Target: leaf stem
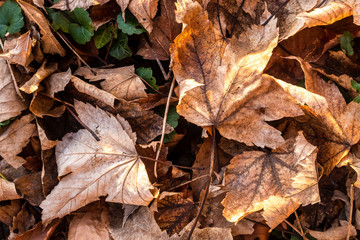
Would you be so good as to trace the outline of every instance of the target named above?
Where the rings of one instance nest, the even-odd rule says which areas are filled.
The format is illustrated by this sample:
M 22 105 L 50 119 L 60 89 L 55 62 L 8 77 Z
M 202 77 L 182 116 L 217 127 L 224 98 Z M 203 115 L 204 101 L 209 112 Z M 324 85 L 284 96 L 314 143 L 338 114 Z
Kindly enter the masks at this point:
M 353 212 L 354 198 L 354 193 L 353 184 L 351 184 L 350 189 L 350 210 L 348 224 L 347 235 L 346 240 L 349 240 L 351 235 L 352 219 Z
M 273 17 L 287 4 L 290 0 L 287 0 L 282 4 L 281 5 L 273 14 L 272 12 L 271 16 L 262 24 L 260 25 L 262 26 L 266 26 Z

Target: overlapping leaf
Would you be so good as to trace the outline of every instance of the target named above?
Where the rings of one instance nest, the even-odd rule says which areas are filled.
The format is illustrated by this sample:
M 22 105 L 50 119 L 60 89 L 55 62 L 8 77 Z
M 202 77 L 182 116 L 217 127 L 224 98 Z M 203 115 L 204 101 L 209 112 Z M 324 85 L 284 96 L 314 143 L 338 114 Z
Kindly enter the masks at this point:
M 180 86 L 180 100 L 177 111 L 189 121 L 201 126 L 215 126 L 224 137 L 243 142 L 248 145 L 267 146 L 273 148 L 284 142 L 279 131 L 269 126 L 265 121 L 277 120 L 286 116 L 294 116 L 301 115 L 302 111 L 294 103 L 290 96 L 286 93 L 269 76 L 262 76 L 262 71 L 266 65 L 273 49 L 277 43 L 277 37 L 276 20 L 272 20 L 266 27 L 254 26 L 239 37 L 225 41 L 220 33 L 216 31 L 199 4 L 190 0 L 185 0 L 177 5 L 177 19 L 181 21 L 187 25 L 171 47 L 174 74 Z
M 102 110 L 80 102 L 75 102 L 75 108 L 81 120 L 91 129 L 95 132 L 100 139 L 98 142 L 87 130 L 83 129 L 75 133 L 68 134 L 56 145 L 56 159 L 58 167 L 59 176 L 64 176 L 60 182 L 40 205 L 43 210 L 42 217 L 44 222 L 48 222 L 55 218 L 60 218 L 84 206 L 89 203 L 97 200 L 102 196 L 106 196 L 107 201 L 127 204 L 140 205 L 146 205 L 152 200 L 154 196 L 150 189 L 154 189 L 148 178 L 145 167 L 136 152 L 134 144 L 136 140 L 128 123 L 121 117 L 110 116 Z

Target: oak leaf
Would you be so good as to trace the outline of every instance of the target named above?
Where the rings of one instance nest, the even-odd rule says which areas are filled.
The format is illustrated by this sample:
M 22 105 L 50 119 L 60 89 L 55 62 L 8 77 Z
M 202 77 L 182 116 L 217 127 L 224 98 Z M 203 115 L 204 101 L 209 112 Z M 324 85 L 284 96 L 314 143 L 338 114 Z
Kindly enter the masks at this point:
M 19 167 L 26 162 L 22 157 L 17 156 L 28 143 L 30 141 L 30 137 L 35 130 L 35 125 L 30 123 L 33 119 L 33 116 L 30 114 L 24 116 L 20 119 L 15 120 L 11 125 L 6 128 L 2 128 L 0 132 L 0 154 L 2 158 L 15 168 Z
M 83 67 L 79 69 L 75 72 L 75 75 L 83 76 L 84 78 L 88 79 L 92 82 L 97 81 L 104 79 L 104 81 L 100 82 L 102 89 L 110 93 L 116 97 L 120 99 L 133 100 L 146 97 L 147 95 L 145 91 L 146 87 L 140 78 L 140 77 L 135 74 L 135 69 L 133 65 L 124 67 L 109 69 L 101 69 L 93 68 L 91 72 L 89 68 Z M 96 75 L 92 72 L 93 70 L 96 74 Z
M 305 86 L 308 91 L 295 86 L 290 86 L 285 83 L 281 83 L 285 89 L 292 94 L 301 105 L 307 117 L 298 120 L 302 125 L 307 138 L 315 145 L 319 147 L 318 159 L 319 163 L 323 165 L 325 174 L 329 174 L 333 169 L 348 153 L 351 147 L 360 141 L 360 122 L 356 120 L 360 117 L 360 104 L 353 102 L 347 104 L 340 91 L 336 85 L 330 82 L 325 82 L 312 68 L 310 64 L 297 57 L 288 57 L 291 59 L 295 59 L 300 62 L 305 75 Z
M 4 53 L 0 54 L 0 57 L 9 61 L 12 63 L 18 64 L 27 67 L 30 62 L 34 59 L 31 52 L 32 48 L 32 43 L 30 35 L 30 30 L 19 37 L 15 38 L 10 41 L 5 41 L 4 46 Z
M 280 86 L 269 77 L 261 75 L 277 42 L 276 20 L 272 21 L 264 27 L 260 26 L 254 26 L 238 38 L 234 37 L 227 41 L 223 40 L 222 35 L 215 29 L 198 3 L 187 0 L 177 4 L 177 19 L 187 25 L 171 47 L 174 75 L 180 86 L 180 97 L 177 111 L 189 121 L 201 127 L 215 126 L 224 137 L 246 143 L 248 145 L 266 146 L 273 148 L 284 142 L 280 132 L 264 122 L 280 119 L 286 116 L 295 116 L 302 115 L 302 112 L 289 95 L 282 90 Z
M 26 103 L 21 101 L 20 97 L 17 95 L 10 71 L 10 70 L 5 60 L 0 59 L 0 75 L 2 76 L 0 82 L 0 102 L 1 106 L 0 117 L 0 122 L 2 122 L 18 115 L 22 112 L 21 111 L 26 109 Z
M 56 145 L 56 158 L 59 175 L 63 177 L 60 182 L 40 205 L 43 210 L 42 215 L 42 219 L 46 223 L 55 218 L 60 218 L 84 206 L 89 203 L 97 200 L 102 196 L 107 196 L 105 201 L 137 205 L 147 205 L 153 199 L 154 195 L 150 190 L 157 192 L 149 181 L 144 165 L 137 154 L 135 148 L 135 138 L 127 121 L 118 115 L 117 117 L 109 115 L 104 111 L 87 104 L 75 101 L 75 108 L 82 122 L 95 132 L 101 141 L 97 141 L 87 130 L 83 129 L 75 133 L 70 133 L 64 136 L 63 140 Z
M 316 148 L 306 141 L 303 135 L 299 133 L 298 137 L 289 139 L 277 149 L 273 150 L 271 153 L 259 151 L 246 151 L 239 155 L 233 158 L 225 173 L 225 186 L 229 191 L 224 199 L 222 203 L 225 208 L 223 213 L 226 219 L 232 222 L 236 222 L 251 213 L 263 209 L 265 210 L 263 214 L 273 228 L 284 220 L 301 204 L 305 205 L 319 201 L 319 193 L 317 183 L 317 174 L 315 166 L 316 152 Z
M 66 52 L 65 50 L 60 44 L 57 40 L 52 33 L 49 22 L 40 10 L 28 3 L 20 0 L 16 1 L 20 6 L 29 20 L 36 23 L 39 27 L 40 28 L 40 32 L 42 35 L 41 39 L 42 41 L 42 48 L 44 53 L 54 54 L 58 54 L 61 56 L 65 56 Z

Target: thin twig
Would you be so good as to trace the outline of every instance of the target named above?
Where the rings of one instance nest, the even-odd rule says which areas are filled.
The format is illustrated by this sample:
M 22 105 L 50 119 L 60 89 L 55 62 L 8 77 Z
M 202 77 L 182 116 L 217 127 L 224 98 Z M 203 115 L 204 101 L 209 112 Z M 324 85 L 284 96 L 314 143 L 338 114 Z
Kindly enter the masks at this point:
M 303 230 L 302 227 L 300 220 L 296 211 L 296 209 L 294 213 L 296 218 L 296 219 L 298 223 L 299 228 L 301 233 L 301 236 L 304 238 L 302 239 L 307 239 Z
M 161 149 L 163 144 L 165 133 L 166 124 L 168 112 L 169 110 L 170 102 L 173 90 L 174 90 L 175 82 L 175 78 L 173 78 L 170 88 L 166 104 L 164 116 L 163 121 L 161 137 L 160 141 L 160 145 L 158 149 L 157 150 L 156 156 L 156 160 L 158 160 L 160 155 Z M 157 176 L 157 163 L 155 163 L 154 166 L 154 174 L 156 178 Z
M 286 0 L 274 13 L 272 13 L 270 17 L 262 24 L 260 25 L 262 26 L 266 26 L 273 17 L 287 4 L 290 0 Z
M 83 59 L 76 51 L 72 46 L 70 42 L 63 36 L 62 35 L 61 33 L 57 32 L 56 32 L 57 34 L 70 49 L 84 65 L 85 65 L 95 76 L 96 74 L 88 64 Z
M 285 219 L 284 222 L 286 223 L 293 229 L 301 236 L 303 236 L 299 230 L 293 225 Z
M 88 127 L 82 122 L 78 116 L 76 116 L 76 115 L 66 104 L 65 106 L 66 108 L 77 121 L 87 130 L 88 130 L 91 135 L 98 141 L 100 141 L 100 138 Z
M 350 189 L 350 210 L 348 224 L 347 235 L 346 240 L 349 240 L 351 235 L 352 220 L 353 210 L 354 195 L 353 184 L 351 184 Z
M 203 178 L 206 177 L 210 176 L 207 174 L 200 176 L 185 182 L 178 185 L 174 187 L 169 188 L 171 189 L 166 189 L 166 191 L 169 191 L 173 190 L 177 188 L 193 182 Z
M 209 188 L 212 183 L 212 176 L 214 168 L 215 156 L 215 147 L 216 141 L 215 132 L 215 128 L 216 127 L 212 126 L 212 139 L 211 146 L 210 165 L 209 176 L 209 180 L 207 184 L 205 189 L 205 193 L 201 201 L 201 204 L 196 216 L 194 223 L 191 229 L 187 238 L 187 240 L 191 240 L 190 239 L 196 226 L 200 216 L 205 203 L 209 192 Z
M 321 0 L 323 1 L 319 3 L 315 8 L 318 8 L 322 6 L 327 0 Z
M 166 73 L 162 65 L 162 64 L 159 59 L 157 54 L 153 48 L 152 49 L 152 45 L 149 38 L 147 37 L 149 36 L 145 36 L 145 40 L 149 46 L 152 52 L 159 67 L 162 73 L 165 80 L 167 81 L 169 78 L 169 72 L 167 75 Z
M 23 103 L 24 101 L 25 103 L 25 100 L 21 94 L 21 93 L 18 87 L 15 76 L 12 69 L 10 62 L 7 60 L 6 60 L 13 82 L 17 95 L 19 96 Z M 0 45 L 2 49 L 3 50 L 4 50 L 4 46 L 2 42 L 2 40 L 0 40 Z

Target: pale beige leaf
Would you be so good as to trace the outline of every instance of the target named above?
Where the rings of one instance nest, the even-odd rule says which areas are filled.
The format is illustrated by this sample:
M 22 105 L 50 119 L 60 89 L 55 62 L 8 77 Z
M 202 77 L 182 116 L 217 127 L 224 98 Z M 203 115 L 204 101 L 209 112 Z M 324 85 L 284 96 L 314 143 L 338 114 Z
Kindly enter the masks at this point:
M 69 82 L 72 75 L 71 74 L 71 69 L 69 68 L 66 72 L 56 73 L 51 75 L 49 79 L 45 82 L 46 88 L 46 92 L 49 96 L 54 97 L 55 92 L 56 93 L 64 90 L 66 86 Z
M 47 77 L 57 70 L 57 63 L 53 62 L 47 64 L 47 61 L 44 61 L 40 68 L 37 71 L 30 80 L 29 80 L 19 89 L 21 90 L 29 94 L 30 94 L 38 90 L 40 83 Z
M 76 215 L 71 221 L 69 226 L 68 239 L 73 240 L 110 240 L 109 232 L 106 227 L 106 223 L 101 218 L 102 211 L 90 210 L 84 214 L 80 214 Z
M 122 12 L 123 16 L 125 15 L 125 11 L 127 8 L 130 2 L 130 0 L 116 0 L 116 1 L 120 7 Z
M 124 67 L 108 69 L 101 69 L 95 68 L 91 69 L 97 74 L 95 75 L 89 68 L 83 67 L 79 69 L 75 72 L 75 75 L 83 76 L 83 77 L 92 81 L 98 81 L 104 79 L 100 84 L 102 89 L 110 93 L 116 97 L 120 99 L 133 100 L 146 97 L 147 95 L 145 91 L 146 87 L 140 78 L 140 77 L 135 74 L 135 69 L 134 65 Z
M 104 4 L 110 0 L 70 0 L 72 1 L 64 0 L 60 0 L 60 1 L 54 4 L 51 8 L 60 9 L 58 10 L 67 11 L 72 11 L 76 8 L 82 8 L 86 10 L 87 9 L 91 6 L 101 4 L 101 5 Z
M 244 0 L 243 7 L 242 5 L 243 10 L 247 13 L 253 18 L 257 17 L 256 16 L 255 10 L 256 10 L 257 5 L 259 1 L 260 0 Z M 238 6 L 243 3 L 241 2 L 237 1 L 238 2 Z
M 298 15 L 297 18 L 301 19 L 306 23 L 307 27 L 311 27 L 325 25 L 329 25 L 335 22 L 352 15 L 353 14 L 352 7 L 349 5 L 345 3 L 330 3 L 330 5 L 321 8 L 317 8 L 314 10 L 308 13 L 309 12 L 303 12 Z
M 28 143 L 30 141 L 30 137 L 35 130 L 35 125 L 30 123 L 33 119 L 33 115 L 29 114 L 24 116 L 20 119 L 15 120 L 10 126 L 2 130 L 0 136 L 0 154 L 2 158 L 15 168 L 19 167 L 26 162 L 22 157 L 17 156 Z
M 220 33 L 216 31 L 199 4 L 190 0 L 183 0 L 177 7 L 177 18 L 187 25 L 171 47 L 174 75 L 180 86 L 180 100 L 177 108 L 178 112 L 189 121 L 201 127 L 215 126 L 224 137 L 242 142 L 250 146 L 255 145 L 262 147 L 266 146 L 271 148 L 275 148 L 284 142 L 280 132 L 265 122 L 280 119 L 287 116 L 291 117 L 303 114 L 300 108 L 296 106 L 290 95 L 284 92 L 279 85 L 267 76 L 263 76 L 262 72 L 266 65 L 277 42 L 276 20 L 270 21 L 265 27 L 259 26 L 254 26 L 246 31 L 238 38 L 234 37 L 228 41 L 224 41 Z
M 93 85 L 89 84 L 84 81 L 74 76 L 71 77 L 71 82 L 73 83 L 75 87 L 78 91 L 89 95 L 95 98 L 100 100 L 110 106 L 114 108 L 115 99 L 117 99 L 113 95 L 105 91 L 100 89 Z
M 340 220 L 341 226 L 334 226 L 323 232 L 311 230 L 309 230 L 310 235 L 318 240 L 343 240 L 347 239 L 348 227 L 348 222 L 347 222 L 343 220 L 341 222 Z M 356 230 L 354 226 L 351 226 L 350 237 L 353 237 L 357 235 L 357 234 Z
M 283 145 L 269 153 L 257 151 L 246 151 L 239 155 L 233 158 L 225 173 L 225 186 L 229 191 L 224 199 L 222 203 L 225 208 L 223 213 L 226 219 L 232 222 L 235 222 L 247 215 L 251 213 L 262 209 L 266 203 L 269 210 L 269 197 L 274 196 L 284 197 L 294 194 L 299 194 L 300 191 L 305 191 L 309 188 L 313 187 L 313 182 L 301 182 L 301 184 L 296 184 L 292 187 L 293 179 L 297 177 L 301 172 L 307 163 L 311 164 L 312 169 L 315 169 L 316 148 L 306 141 L 303 135 L 300 133 L 296 138 L 288 139 Z M 299 204 L 302 204 L 300 197 L 294 198 L 289 197 L 287 201 L 295 201 Z M 319 200 L 318 191 L 312 191 L 312 195 L 316 195 L 311 199 Z M 311 172 L 316 176 L 311 176 L 311 180 L 317 177 L 316 172 Z M 264 213 L 270 218 L 268 213 Z
M 194 231 L 191 238 L 193 240 L 219 240 L 217 239 L 226 240 L 232 240 L 233 238 L 230 228 L 207 227 L 200 229 L 198 225 L 194 230 Z M 192 227 L 194 223 L 194 221 L 192 221 L 179 233 L 180 237 L 174 236 L 170 239 L 173 240 L 178 240 L 176 239 L 184 240 L 188 237 L 190 230 Z
M 100 140 L 98 142 L 87 130 L 82 129 L 75 133 L 70 133 L 64 136 L 62 141 L 57 144 L 56 149 L 56 158 L 59 176 L 63 176 L 60 182 L 40 205 L 43 210 L 42 215 L 43 221 L 47 223 L 52 219 L 56 218 L 60 218 L 84 206 L 89 203 L 97 200 L 102 196 L 107 196 L 105 201 L 137 205 L 148 205 L 154 196 L 153 194 L 156 190 L 149 181 L 144 165 L 137 154 L 135 149 L 134 142 L 127 133 L 130 129 L 125 130 L 123 127 L 129 127 L 122 124 L 115 117 L 98 108 L 95 108 L 90 105 L 75 101 L 75 109 L 79 116 L 82 122 L 96 133 Z M 57 197 L 61 194 L 61 198 Z
M 131 0 L 130 5 L 129 3 L 128 8 L 137 19 L 139 22 L 146 30 L 149 34 L 152 32 L 153 28 L 153 23 L 152 19 L 154 18 L 157 12 L 158 0 Z
M 0 122 L 7 120 L 20 114 L 22 110 L 24 110 L 27 108 L 26 103 L 21 101 L 21 100 L 17 94 L 15 88 L 9 68 L 5 60 L 0 59 L 0 73 L 1 77 L 0 82 L 0 104 L 1 108 L 0 115 Z
M 0 57 L 9 61 L 9 62 L 21 65 L 25 67 L 34 59 L 31 52 L 32 48 L 32 43 L 31 38 L 30 31 L 29 31 L 17 38 L 15 38 L 10 41 L 5 41 L 4 46 L 4 53 L 0 54 Z
M 150 211 L 148 207 L 141 207 L 135 211 L 127 220 L 124 226 L 121 226 L 121 222 L 118 221 L 114 222 L 110 219 L 110 224 L 109 228 L 110 234 L 113 239 L 120 240 L 140 240 L 144 239 L 155 240 L 165 240 L 169 239 L 168 235 L 167 235 L 166 231 L 162 231 L 156 222 L 154 217 Z
M 57 140 L 55 141 L 49 140 L 43 128 L 37 123 L 37 128 L 40 141 L 41 145 L 41 150 L 46 151 L 44 150 L 48 150 L 52 148 L 56 145 L 58 141 Z
M 10 200 L 22 198 L 17 194 L 16 190 L 15 185 L 15 184 L 6 180 L 2 178 L 0 178 L 0 201 Z
M 58 54 L 61 56 L 65 56 L 66 52 L 65 50 L 60 44 L 57 40 L 52 33 L 50 26 L 50 24 L 46 18 L 42 13 L 42 12 L 35 7 L 28 3 L 20 0 L 16 1 L 20 6 L 29 20 L 36 23 L 39 27 L 40 28 L 40 32 L 42 35 L 41 40 L 42 38 L 42 48 L 44 53 L 54 54 Z
M 354 4 L 353 10 L 353 14 L 354 22 L 356 25 L 360 25 L 360 3 L 358 2 Z

